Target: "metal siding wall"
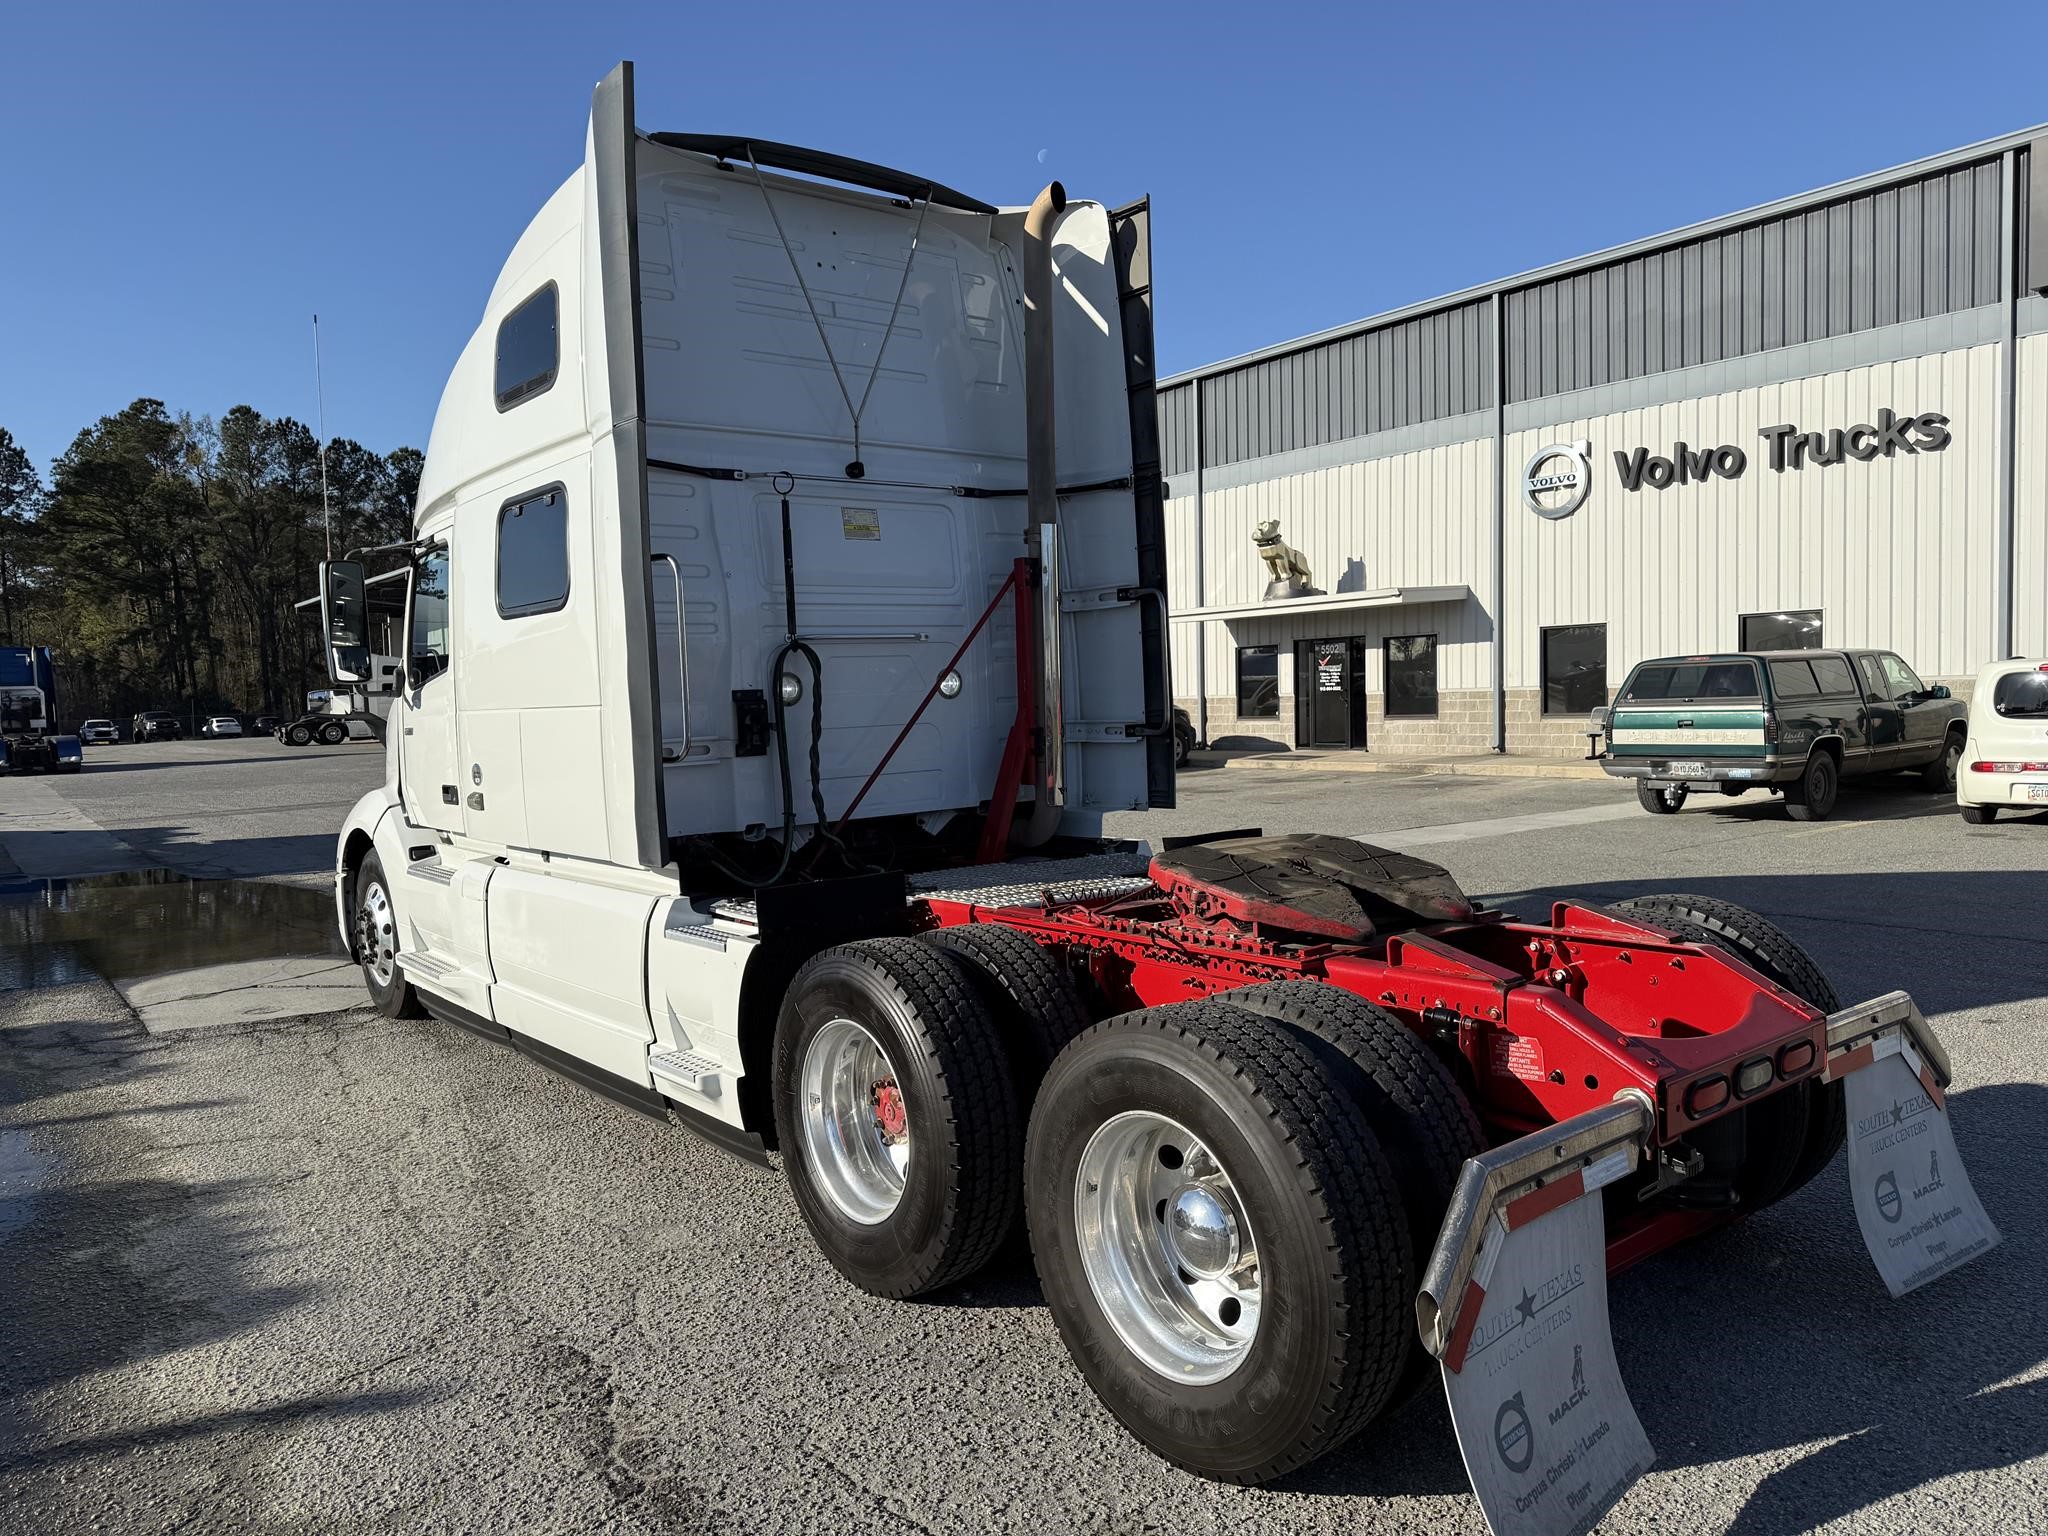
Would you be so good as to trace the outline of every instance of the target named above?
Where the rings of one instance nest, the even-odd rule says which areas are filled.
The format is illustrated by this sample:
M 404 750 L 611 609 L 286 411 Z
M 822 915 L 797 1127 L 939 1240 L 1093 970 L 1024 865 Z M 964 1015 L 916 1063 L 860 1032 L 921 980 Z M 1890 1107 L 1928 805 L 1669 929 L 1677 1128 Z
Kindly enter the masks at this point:
M 1386 635 L 1438 634 L 1441 689 L 1485 689 L 1490 681 L 1487 645 L 1492 627 L 1483 606 L 1491 585 L 1491 441 L 1480 439 L 1298 474 L 1209 493 L 1204 520 L 1205 607 L 1258 601 L 1268 577 L 1250 539 L 1253 526 L 1263 518 L 1279 518 L 1285 537 L 1307 557 L 1319 587 L 1331 592 L 1398 586 L 1466 584 L 1475 596 L 1463 604 L 1272 617 L 1208 623 L 1208 668 L 1211 697 L 1228 697 L 1235 689 L 1235 649 L 1240 645 L 1278 643 L 1287 655 L 1296 639 L 1344 635 L 1365 635 L 1375 646 L 1368 689 L 1380 692 L 1378 645 Z M 1184 694 L 1193 688 L 1192 655 L 1184 664 L 1176 642 L 1177 687 Z M 1212 732 L 1228 734 L 1232 715 L 1212 716 Z M 1292 690 L 1291 673 L 1283 662 L 1283 690 Z M 1185 594 L 1175 599 L 1183 612 L 1195 603 Z
M 1195 538 L 1195 497 L 1191 469 L 1182 476 L 1186 491 L 1164 502 L 1167 560 L 1167 587 L 1169 614 L 1176 609 L 1197 607 L 1201 602 L 1197 579 L 1197 542 Z M 1170 624 L 1170 666 L 1174 701 L 1190 709 L 1191 716 L 1199 722 L 1194 700 L 1197 683 L 1197 626 L 1192 624 Z
M 2017 414 L 2016 523 L 2014 547 L 2013 644 L 2018 655 L 2048 659 L 2048 333 L 2023 337 L 2019 343 L 2017 382 L 2019 409 Z
M 1161 474 L 1169 478 L 1178 475 L 1191 475 L 1195 467 L 1195 454 L 1192 386 L 1183 384 L 1157 391 L 1162 466 Z
M 1990 653 L 1997 474 L 1997 346 L 1983 346 L 1587 419 L 1555 423 L 1509 435 L 1505 458 L 1516 465 L 1544 443 L 1588 437 L 1595 446 L 1592 493 L 1576 515 L 1555 522 L 1537 518 L 1513 498 L 1508 510 L 1508 687 L 1540 685 L 1540 628 L 1573 623 L 1608 624 L 1610 686 L 1643 657 L 1733 647 L 1741 613 L 1820 607 L 1828 644 L 1890 646 L 1927 676 L 1967 677 Z M 1759 428 L 1790 421 L 1811 430 L 1871 421 L 1885 405 L 1903 412 L 1937 411 L 1950 416 L 1954 440 L 1944 451 L 1773 473 Z M 1740 478 L 1628 492 L 1620 488 L 1612 451 L 1642 445 L 1666 455 L 1675 441 L 1741 446 L 1751 461 Z M 2023 480 L 2034 572 L 2043 560 L 2044 433 L 2036 427 L 2033 481 Z M 2045 581 L 2035 576 L 2031 611 L 2024 588 L 2018 608 L 2040 631 Z
M 1484 304 L 1467 304 L 1201 379 L 1211 465 L 1222 465 L 1470 412 L 1488 404 Z
M 1999 165 L 1994 159 L 1792 214 L 1766 224 L 1716 234 L 1507 294 L 1509 400 L 1527 400 L 1992 303 L 1999 297 Z

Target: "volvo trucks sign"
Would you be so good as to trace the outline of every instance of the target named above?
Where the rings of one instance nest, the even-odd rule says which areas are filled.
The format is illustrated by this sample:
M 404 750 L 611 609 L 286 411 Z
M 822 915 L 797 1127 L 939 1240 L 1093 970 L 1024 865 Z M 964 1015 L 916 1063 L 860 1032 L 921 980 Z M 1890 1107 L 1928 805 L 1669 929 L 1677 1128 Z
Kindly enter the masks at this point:
M 1777 473 L 1940 451 L 1953 440 L 1949 417 L 1939 413 L 1901 414 L 1888 409 L 1879 410 L 1876 421 L 1809 432 L 1793 422 L 1760 428 L 1770 468 Z M 1750 454 L 1735 443 L 1697 447 L 1680 439 L 1665 453 L 1653 453 L 1648 445 L 1611 451 L 1620 489 L 1629 492 L 1741 478 L 1751 465 Z M 1585 501 L 1591 486 L 1589 441 L 1550 444 L 1532 455 L 1523 474 L 1523 497 L 1529 508 L 1544 518 L 1559 519 L 1572 515 Z

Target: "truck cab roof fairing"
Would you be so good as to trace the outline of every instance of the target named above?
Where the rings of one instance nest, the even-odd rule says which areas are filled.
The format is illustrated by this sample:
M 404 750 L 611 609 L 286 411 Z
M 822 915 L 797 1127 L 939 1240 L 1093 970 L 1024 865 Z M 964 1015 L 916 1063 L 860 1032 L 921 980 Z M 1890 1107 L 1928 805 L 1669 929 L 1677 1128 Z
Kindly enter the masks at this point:
M 764 140 L 730 136 L 663 132 L 646 136 L 655 143 L 711 156 L 721 161 L 751 161 L 759 165 L 875 190 L 907 199 L 926 199 L 937 205 L 982 215 L 993 215 L 999 211 L 996 207 L 932 180 L 880 165 L 826 152 Z

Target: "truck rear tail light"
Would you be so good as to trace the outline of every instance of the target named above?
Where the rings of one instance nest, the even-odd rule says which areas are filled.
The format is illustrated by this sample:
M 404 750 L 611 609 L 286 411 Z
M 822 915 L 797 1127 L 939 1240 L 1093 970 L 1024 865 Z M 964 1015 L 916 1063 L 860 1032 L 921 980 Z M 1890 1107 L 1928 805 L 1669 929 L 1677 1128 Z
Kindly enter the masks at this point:
M 1771 1058 L 1763 1057 L 1744 1062 L 1738 1067 L 1735 1078 L 1735 1093 L 1737 1098 L 1747 1098 L 1769 1086 L 1775 1075 L 1775 1065 Z
M 1804 1073 L 1812 1065 L 1816 1055 L 1815 1045 L 1810 1041 L 1795 1041 L 1782 1048 L 1778 1054 L 1777 1069 L 1780 1076 L 1789 1079 Z
M 1763 731 L 1766 744 L 1775 745 L 1779 740 L 1779 722 L 1775 711 L 1766 711 L 1763 718 Z
M 1686 1093 L 1685 1106 L 1688 1117 L 1699 1119 L 1720 1109 L 1728 1103 L 1730 1096 L 1730 1085 L 1727 1077 L 1717 1074 L 1694 1082 Z
M 1974 761 L 1970 765 L 1971 772 L 2011 774 L 2039 772 L 2048 772 L 2048 762 L 2040 761 Z

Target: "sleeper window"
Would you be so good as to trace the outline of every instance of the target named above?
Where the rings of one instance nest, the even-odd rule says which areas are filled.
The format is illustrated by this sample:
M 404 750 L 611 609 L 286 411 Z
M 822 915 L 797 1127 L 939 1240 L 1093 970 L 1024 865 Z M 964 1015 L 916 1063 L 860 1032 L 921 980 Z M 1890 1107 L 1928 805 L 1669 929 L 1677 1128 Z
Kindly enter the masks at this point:
M 496 583 L 496 602 L 500 617 L 510 618 L 556 611 L 565 606 L 569 588 L 566 494 L 559 485 L 506 504 L 499 513 Z
M 503 411 L 547 390 L 556 377 L 559 355 L 558 328 L 558 289 L 550 282 L 508 315 L 498 328 L 495 361 L 495 391 L 498 410 Z

